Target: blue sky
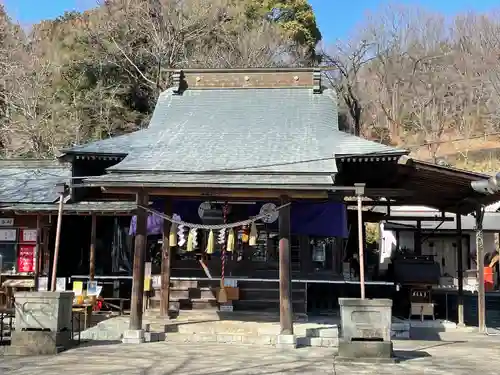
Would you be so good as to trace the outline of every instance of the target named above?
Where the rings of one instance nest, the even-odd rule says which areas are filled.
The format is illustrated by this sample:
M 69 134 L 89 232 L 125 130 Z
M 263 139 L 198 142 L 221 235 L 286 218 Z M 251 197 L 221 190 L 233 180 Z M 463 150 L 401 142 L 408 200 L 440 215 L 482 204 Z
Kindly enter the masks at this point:
M 342 38 L 348 35 L 356 25 L 360 23 L 367 12 L 374 11 L 388 1 L 378 0 L 309 0 L 315 11 L 319 25 L 326 43 L 333 42 L 338 38 Z M 24 25 L 35 23 L 43 19 L 55 18 L 67 11 L 88 9 L 96 4 L 96 0 L 3 0 L 10 15 Z M 442 12 L 449 15 L 475 10 L 481 12 L 497 8 L 500 9 L 500 2 L 496 0 L 399 0 L 392 3 L 417 4 L 429 9 Z

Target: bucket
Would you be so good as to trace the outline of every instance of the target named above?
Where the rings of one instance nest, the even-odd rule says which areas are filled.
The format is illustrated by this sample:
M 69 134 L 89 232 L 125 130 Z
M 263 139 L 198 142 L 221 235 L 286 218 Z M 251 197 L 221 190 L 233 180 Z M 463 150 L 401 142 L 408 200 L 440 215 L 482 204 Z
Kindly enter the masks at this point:
M 494 288 L 494 271 L 493 267 L 484 267 L 484 277 L 485 291 L 492 291 Z

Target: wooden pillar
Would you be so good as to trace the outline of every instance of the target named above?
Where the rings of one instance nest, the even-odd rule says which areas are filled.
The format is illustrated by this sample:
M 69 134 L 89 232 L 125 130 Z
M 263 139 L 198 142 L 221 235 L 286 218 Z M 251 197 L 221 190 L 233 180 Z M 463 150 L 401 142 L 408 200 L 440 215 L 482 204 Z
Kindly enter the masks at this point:
M 280 311 L 280 333 L 284 335 L 293 335 L 293 320 L 292 297 L 291 266 L 290 235 L 290 205 L 279 210 L 279 277 Z M 289 197 L 281 197 L 281 206 L 289 202 Z
M 148 213 L 143 209 L 139 208 L 139 206 L 148 206 L 148 195 L 142 190 L 137 193 L 137 204 L 138 206 L 136 216 L 137 216 L 133 268 L 133 279 L 131 301 L 131 305 L 129 329 L 132 330 L 138 330 L 142 329 L 143 300 L 145 269 L 146 242 L 147 238 L 147 221 Z
M 169 235 L 171 227 L 171 222 L 167 220 L 163 220 L 163 235 L 162 252 L 161 275 L 161 283 L 160 296 L 161 300 L 160 307 L 160 316 L 164 317 L 168 317 L 170 294 L 171 261 L 171 249 L 169 239 Z M 172 217 L 172 203 L 170 197 L 165 197 L 164 214 Z
M 477 261 L 476 259 L 477 267 L 478 295 L 478 300 L 477 304 L 478 312 L 478 322 L 479 332 L 484 333 L 486 332 L 485 312 L 485 297 L 484 274 L 484 254 L 483 231 L 483 216 L 484 212 L 481 207 L 476 210 L 476 245 Z
M 457 245 L 457 266 L 458 288 L 457 308 L 458 314 L 458 324 L 462 326 L 464 325 L 464 310 L 463 299 L 464 295 L 463 284 L 463 248 L 462 231 L 462 227 L 461 214 L 457 213 L 456 215 L 456 219 L 457 239 L 456 237 Z
M 36 219 L 36 242 L 34 258 L 34 291 L 38 291 L 39 282 L 40 268 L 40 259 L 42 235 L 42 216 L 39 214 L 37 214 Z
M 91 215 L 91 233 L 90 246 L 89 267 L 89 281 L 94 281 L 95 277 L 95 271 L 96 243 L 96 224 L 97 218 L 96 216 L 93 212 Z

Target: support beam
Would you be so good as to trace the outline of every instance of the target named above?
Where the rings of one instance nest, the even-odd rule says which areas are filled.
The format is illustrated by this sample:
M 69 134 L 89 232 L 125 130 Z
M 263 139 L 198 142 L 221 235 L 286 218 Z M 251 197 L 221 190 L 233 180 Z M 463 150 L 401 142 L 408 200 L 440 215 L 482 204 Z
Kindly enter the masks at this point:
M 486 333 L 485 310 L 485 296 L 484 273 L 484 252 L 483 231 L 483 227 L 484 207 L 478 207 L 476 210 L 476 249 L 477 257 L 476 261 L 477 265 L 478 296 L 477 309 L 478 307 L 478 322 L 479 332 Z
M 463 281 L 463 250 L 462 227 L 462 217 L 460 213 L 456 214 L 457 244 L 457 266 L 458 288 L 458 297 L 457 301 L 458 319 L 458 325 L 464 326 L 464 307 L 463 302 L 464 298 Z
M 290 234 L 290 205 L 279 210 L 279 277 L 280 311 L 280 334 L 285 335 L 293 335 L 293 320 L 292 297 L 291 268 Z M 283 196 L 281 198 L 281 206 L 289 202 L 289 197 Z
M 136 230 L 134 251 L 133 274 L 133 278 L 131 302 L 130 320 L 129 327 L 130 331 L 139 331 L 142 327 L 143 305 L 143 294 L 144 288 L 145 266 L 146 245 L 147 231 L 147 219 L 148 215 L 146 211 L 138 207 L 137 212 Z M 138 206 L 148 206 L 148 195 L 142 190 L 137 193 L 136 201 Z
M 364 238 L 363 229 L 363 219 L 362 202 L 364 191 L 365 184 L 355 184 L 356 188 L 357 203 L 358 231 L 358 248 L 359 256 L 360 278 L 360 289 L 361 299 L 365 299 L 365 270 L 364 251 L 364 247 L 363 236 Z
M 167 220 L 163 220 L 163 235 L 162 252 L 161 275 L 161 283 L 160 296 L 161 300 L 160 305 L 160 313 L 161 317 L 168 317 L 170 294 L 171 261 L 171 249 L 169 236 L 171 227 L 171 222 Z M 164 214 L 172 217 L 172 203 L 170 197 L 165 197 Z

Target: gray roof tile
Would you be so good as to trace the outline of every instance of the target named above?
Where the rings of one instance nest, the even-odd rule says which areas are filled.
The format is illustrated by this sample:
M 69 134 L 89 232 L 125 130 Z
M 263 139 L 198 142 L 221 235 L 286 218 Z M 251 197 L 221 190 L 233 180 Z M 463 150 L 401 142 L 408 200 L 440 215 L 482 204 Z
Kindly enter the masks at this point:
M 55 190 L 55 184 L 63 182 L 69 183 L 71 175 L 71 171 L 68 165 L 60 165 L 48 163 L 39 163 L 39 161 L 26 161 L 21 165 L 17 162 L 6 160 L 1 162 L 0 167 L 0 203 L 53 203 L 58 199 L 58 195 Z

